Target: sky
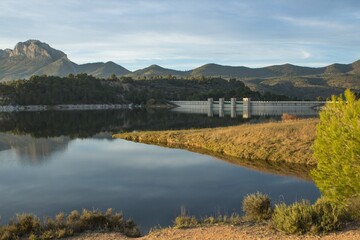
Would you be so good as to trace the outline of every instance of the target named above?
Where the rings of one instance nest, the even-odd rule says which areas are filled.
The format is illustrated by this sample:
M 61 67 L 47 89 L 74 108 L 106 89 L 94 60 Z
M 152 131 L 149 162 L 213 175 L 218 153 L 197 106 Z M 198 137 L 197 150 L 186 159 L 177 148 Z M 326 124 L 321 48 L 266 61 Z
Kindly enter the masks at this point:
M 360 0 L 202 0 L 37 0 L 0 0 L 0 49 L 14 48 L 15 44 L 30 39 L 36 39 L 47 43 L 51 46 L 66 53 L 69 59 L 77 63 L 100 62 L 113 61 L 130 70 L 134 70 L 156 64 L 169 68 L 180 70 L 188 70 L 209 63 L 237 66 L 260 67 L 288 63 L 299 65 L 320 67 L 333 63 L 349 63 L 360 59 Z

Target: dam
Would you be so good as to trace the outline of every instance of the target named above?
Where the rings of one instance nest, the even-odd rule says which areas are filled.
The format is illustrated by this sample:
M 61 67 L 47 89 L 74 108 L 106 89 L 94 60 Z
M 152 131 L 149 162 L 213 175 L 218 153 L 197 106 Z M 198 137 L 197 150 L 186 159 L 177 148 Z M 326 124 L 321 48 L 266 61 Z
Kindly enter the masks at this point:
M 318 116 L 318 109 L 325 105 L 326 101 L 253 101 L 249 98 L 243 98 L 240 102 L 235 98 L 231 98 L 230 101 L 225 101 L 224 97 L 215 102 L 213 98 L 208 98 L 208 101 L 170 101 L 170 103 L 176 106 L 173 111 L 185 113 L 190 113 L 207 114 L 210 118 L 218 114 L 219 118 L 229 114 L 232 119 L 240 115 L 244 118 L 251 118 L 251 116 L 278 116 L 284 114 L 284 113 L 302 116 Z

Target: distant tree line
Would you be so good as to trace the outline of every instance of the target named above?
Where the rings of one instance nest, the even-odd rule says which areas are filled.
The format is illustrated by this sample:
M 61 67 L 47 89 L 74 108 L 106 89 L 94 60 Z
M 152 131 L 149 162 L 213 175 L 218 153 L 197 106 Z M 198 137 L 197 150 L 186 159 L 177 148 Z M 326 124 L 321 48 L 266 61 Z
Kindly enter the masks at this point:
M 123 102 L 121 95 L 122 89 L 116 86 L 112 86 L 108 84 L 104 84 L 102 80 L 98 79 L 86 74 L 80 74 L 75 76 L 70 74 L 68 77 L 46 76 L 34 76 L 27 80 L 21 80 L 13 81 L 0 85 L 0 98 L 2 94 L 3 101 L 13 104 L 28 105 L 39 105 L 43 104 L 47 105 L 64 104 L 69 104 L 76 103 L 80 104 L 111 103 L 119 103 Z
M 44 75 L 40 76 L 34 76 L 27 80 L 19 80 L 2 83 L 0 85 L 0 104 L 37 105 L 78 104 L 107 104 L 124 103 L 145 104 L 150 102 L 155 103 L 162 103 L 168 100 L 205 100 L 211 97 L 216 99 L 223 97 L 227 99 L 235 97 L 240 99 L 244 97 L 250 97 L 255 100 L 290 100 L 285 96 L 268 93 L 261 94 L 258 92 L 250 90 L 244 83 L 235 79 L 226 80 L 221 78 L 207 78 L 203 77 L 187 79 L 178 78 L 171 76 L 154 78 L 150 80 L 135 80 L 129 77 L 125 77 L 117 78 L 114 74 L 107 79 L 99 79 L 87 74 L 83 74 L 73 75 L 71 74 L 66 77 L 48 76 Z

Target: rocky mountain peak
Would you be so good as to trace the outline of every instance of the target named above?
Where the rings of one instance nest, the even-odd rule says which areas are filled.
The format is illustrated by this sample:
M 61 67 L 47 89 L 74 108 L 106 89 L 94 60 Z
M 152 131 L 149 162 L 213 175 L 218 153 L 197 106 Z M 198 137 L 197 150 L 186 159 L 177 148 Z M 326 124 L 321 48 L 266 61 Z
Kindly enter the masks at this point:
M 51 48 L 48 44 L 41 42 L 37 40 L 29 40 L 25 42 L 19 42 L 15 47 L 9 54 L 10 57 L 17 56 L 23 56 L 30 59 L 43 58 L 49 58 L 53 60 L 56 60 L 61 58 L 66 57 L 66 54 L 61 51 Z

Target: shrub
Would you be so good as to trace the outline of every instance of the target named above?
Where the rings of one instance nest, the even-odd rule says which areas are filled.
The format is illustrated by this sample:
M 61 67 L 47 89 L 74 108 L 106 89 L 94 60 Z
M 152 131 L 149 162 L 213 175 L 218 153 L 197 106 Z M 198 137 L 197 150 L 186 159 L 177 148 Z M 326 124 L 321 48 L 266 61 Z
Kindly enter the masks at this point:
M 292 234 L 297 233 L 305 233 L 311 230 L 312 224 L 312 221 L 314 213 L 310 203 L 306 201 L 301 202 L 297 202 L 289 206 L 283 203 L 276 205 L 274 211 L 272 218 L 273 223 L 275 227 L 279 230 Z
M 109 221 L 108 222 L 108 226 L 110 230 L 115 230 L 119 229 L 120 230 L 124 228 L 125 227 L 124 224 L 125 220 L 124 222 L 123 214 L 121 213 L 116 213 L 108 217 Z
M 229 218 L 229 223 L 232 225 L 240 225 L 242 223 L 242 219 L 240 215 L 238 214 L 234 214 L 236 213 L 232 214 Z
M 188 216 L 178 216 L 177 218 L 176 216 L 174 223 L 174 227 L 179 228 L 185 228 L 196 227 L 198 225 L 198 221 L 197 220 L 194 216 L 190 217 Z
M 344 226 L 346 222 L 350 220 L 348 215 L 344 207 L 328 200 L 324 198 L 320 198 L 314 205 L 313 207 L 316 214 L 315 225 L 317 227 L 316 232 L 328 232 L 336 230 L 339 230 Z
M 18 231 L 16 226 L 14 225 L 8 225 L 10 226 L 3 227 L 0 232 L 0 239 L 3 240 L 14 240 L 19 239 L 18 235 Z
M 259 222 L 265 220 L 267 220 L 271 218 L 272 211 L 271 206 L 271 201 L 268 195 L 263 194 L 259 192 L 256 193 L 247 195 L 243 200 L 242 205 L 242 210 L 244 211 L 245 215 L 245 219 L 249 221 L 254 221 Z
M 49 230 L 43 231 L 43 233 L 41 235 L 41 239 L 45 239 L 46 240 L 51 239 L 55 239 L 56 235 L 56 231 L 55 229 L 53 230 Z
M 59 213 L 54 219 L 47 217 L 42 224 L 35 215 L 25 214 L 17 215 L 16 219 L 11 221 L 8 225 L 0 228 L 0 240 L 15 240 L 26 237 L 30 239 L 55 239 L 62 238 L 86 231 L 93 231 L 97 230 L 104 231 L 115 231 L 120 232 L 129 237 L 140 237 L 140 232 L 137 225 L 131 220 L 125 221 L 121 213 L 117 213 L 113 214 L 111 209 L 104 214 L 97 210 L 83 210 L 81 215 L 76 211 L 71 212 L 67 217 L 64 213 Z
M 84 209 L 81 216 L 80 216 L 79 220 L 81 228 L 81 229 L 94 230 L 105 229 L 106 227 L 107 220 L 106 218 L 100 211 L 96 210 L 92 210 L 92 211 Z
M 18 214 L 16 217 L 15 225 L 17 229 L 17 234 L 20 236 L 22 236 L 26 234 L 33 233 L 35 234 L 39 232 L 40 230 L 41 223 L 39 218 L 31 214 Z
M 30 234 L 28 239 L 31 240 L 38 240 L 39 238 L 34 234 Z
M 125 224 L 122 231 L 126 236 L 131 237 L 140 237 L 141 235 L 139 230 L 137 226 L 133 220 L 127 220 L 125 223 Z
M 41 224 L 40 220 L 36 216 L 29 214 L 18 214 L 15 219 L 10 221 L 9 225 L 0 228 L 0 239 L 3 240 L 8 240 L 19 239 L 24 236 L 34 235 L 38 234 L 41 230 Z
M 73 211 L 68 215 L 66 220 L 67 224 L 72 224 L 77 222 L 78 220 L 79 222 L 80 216 L 80 215 L 78 211 L 75 210 Z
M 57 229 L 58 228 L 64 228 L 66 225 L 66 217 L 65 213 L 61 212 L 59 213 L 55 216 L 55 218 L 54 223 Z
M 55 222 L 52 218 L 48 217 L 45 217 L 43 227 L 44 230 L 49 230 L 56 229 L 57 227 Z
M 350 217 L 351 217 L 353 221 L 358 221 L 360 224 L 360 196 L 354 196 L 356 197 L 349 198 L 346 205 L 349 213 L 350 213 Z
M 198 221 L 198 224 L 210 225 L 219 224 L 224 224 L 239 225 L 242 223 L 242 219 L 240 215 L 236 213 L 232 213 L 230 216 L 225 214 L 224 215 L 220 214 L 219 213 L 216 217 L 212 216 L 203 218 L 201 221 Z
M 304 200 L 288 206 L 283 203 L 276 205 L 272 219 L 272 223 L 276 229 L 292 234 L 302 234 L 310 232 L 312 233 L 327 232 L 341 229 L 349 219 L 348 218 L 345 209 L 339 205 L 324 199 L 319 199 L 316 204 L 312 205 L 307 201 Z
M 212 216 L 211 217 L 207 217 L 202 220 L 203 223 L 207 225 L 212 225 L 216 223 L 217 222 L 215 218 Z
M 281 120 L 284 121 L 289 121 L 301 119 L 297 116 L 292 114 L 284 113 L 283 113 L 281 117 Z
M 190 217 L 186 212 L 186 209 L 183 207 L 182 206 L 180 216 L 176 217 L 174 223 L 174 227 L 179 228 L 185 228 L 194 227 L 198 225 L 198 221 L 194 216 Z

